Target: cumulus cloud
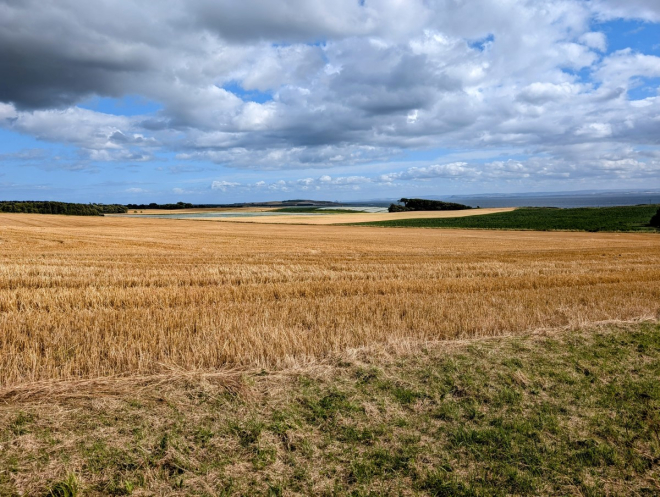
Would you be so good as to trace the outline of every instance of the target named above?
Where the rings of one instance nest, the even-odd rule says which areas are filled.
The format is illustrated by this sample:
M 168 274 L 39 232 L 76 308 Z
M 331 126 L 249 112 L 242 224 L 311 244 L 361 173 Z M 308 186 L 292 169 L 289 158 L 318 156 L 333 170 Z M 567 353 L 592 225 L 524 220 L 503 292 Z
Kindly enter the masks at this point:
M 630 49 L 625 49 L 616 52 L 604 60 L 600 66 L 595 72 L 594 76 L 604 84 L 611 87 L 616 85 L 627 88 L 634 77 L 647 77 L 651 78 L 660 77 L 660 57 L 652 55 L 647 55 L 634 52 Z
M 143 133 L 131 118 L 106 114 L 76 107 L 64 109 L 41 110 L 29 112 L 20 112 L 15 110 L 12 105 L 5 105 L 5 111 L 10 117 L 4 123 L 4 128 L 31 135 L 40 140 L 78 146 L 82 155 L 93 160 L 104 161 L 130 160 L 137 161 L 149 160 L 151 154 L 150 150 L 159 145 L 156 139 Z
M 606 51 L 607 47 L 607 39 L 605 34 L 601 32 L 588 32 L 579 37 L 579 41 L 588 47 L 593 48 L 601 52 Z
M 219 190 L 224 192 L 232 188 L 236 187 L 241 186 L 240 183 L 232 182 L 230 182 L 222 180 L 223 181 L 213 181 L 211 187 L 212 190 Z
M 660 4 L 654 0 L 629 0 L 622 2 L 619 0 L 592 0 L 591 7 L 600 19 L 635 18 L 647 21 L 656 22 L 660 21 Z
M 593 21 L 621 18 L 660 22 L 660 7 L 655 0 L 549 0 L 545 2 L 480 0 L 461 2 L 453 0 L 341 0 L 310 2 L 303 0 L 165 0 L 156 4 L 135 0 L 95 3 L 72 0 L 53 2 L 0 0 L 0 126 L 41 140 L 76 147 L 83 161 L 144 163 L 164 154 L 175 154 L 178 164 L 167 169 L 174 173 L 190 173 L 214 166 L 250 170 L 277 170 L 351 168 L 356 173 L 251 185 L 257 189 L 358 188 L 362 185 L 461 178 L 467 181 L 487 181 L 492 178 L 572 177 L 656 170 L 651 158 L 639 156 L 618 160 L 603 159 L 599 150 L 630 150 L 629 156 L 656 147 L 660 99 L 653 92 L 640 101 L 630 97 L 635 88 L 660 75 L 660 57 L 627 49 L 608 54 L 607 34 L 592 29 Z M 371 177 L 362 170 L 368 164 L 387 162 L 409 150 L 493 150 L 491 162 L 428 163 Z M 117 98 L 136 94 L 158 103 L 160 109 L 136 116 L 113 115 L 80 107 L 90 96 Z M 497 160 L 499 148 L 522 148 L 525 161 Z M 220 191 L 243 188 L 246 184 L 219 180 L 210 188 Z
M 252 183 L 246 182 L 230 182 L 223 180 L 213 181 L 210 189 L 224 192 L 233 191 L 250 192 L 267 190 L 290 193 L 359 191 L 365 188 L 387 188 L 392 192 L 408 189 L 413 185 L 427 184 L 435 185 L 439 179 L 447 184 L 459 182 L 463 184 L 473 182 L 525 183 L 531 185 L 552 181 L 570 180 L 581 181 L 585 180 L 630 179 L 647 180 L 660 174 L 660 153 L 636 152 L 631 149 L 620 152 L 604 151 L 590 154 L 589 170 L 579 170 L 571 159 L 557 159 L 545 157 L 536 157 L 525 160 L 510 159 L 506 160 L 471 162 L 458 162 L 407 167 L 401 170 L 372 176 L 336 176 L 324 175 L 291 180 L 282 179 L 270 182 L 260 181 Z M 576 149 L 568 151 L 576 154 L 580 152 Z
M 470 168 L 466 162 L 456 162 L 442 165 L 432 165 L 424 167 L 412 167 L 402 172 L 392 173 L 381 175 L 379 179 L 384 182 L 390 183 L 396 180 L 424 180 L 438 178 L 452 178 L 459 177 L 467 179 L 479 173 L 474 168 Z
M 517 99 L 528 103 L 540 105 L 550 102 L 558 102 L 565 101 L 579 93 L 581 88 L 580 85 L 564 82 L 560 84 L 541 82 L 536 82 L 524 87 L 517 96 Z

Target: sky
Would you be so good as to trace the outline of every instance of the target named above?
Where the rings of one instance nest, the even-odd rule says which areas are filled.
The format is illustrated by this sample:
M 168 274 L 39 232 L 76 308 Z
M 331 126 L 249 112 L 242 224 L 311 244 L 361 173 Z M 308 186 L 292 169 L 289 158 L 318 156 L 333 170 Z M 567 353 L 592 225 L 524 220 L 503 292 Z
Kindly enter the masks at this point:
M 660 189 L 660 0 L 159 0 L 0 0 L 0 200 L 55 200 L 79 202 L 128 203 L 170 202 L 223 203 L 292 199 L 361 200 L 420 196 L 611 189 Z

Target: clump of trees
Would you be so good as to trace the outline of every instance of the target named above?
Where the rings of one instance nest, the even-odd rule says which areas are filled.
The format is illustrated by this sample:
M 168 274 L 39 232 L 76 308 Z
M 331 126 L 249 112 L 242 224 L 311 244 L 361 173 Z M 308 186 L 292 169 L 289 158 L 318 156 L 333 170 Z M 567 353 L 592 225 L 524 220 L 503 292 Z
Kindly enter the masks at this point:
M 420 211 L 460 210 L 471 209 L 473 207 L 457 203 L 447 202 L 434 200 L 422 199 L 417 198 L 413 199 L 402 198 L 398 201 L 405 205 L 395 204 L 391 204 L 389 208 L 389 212 Z
M 143 204 L 128 204 L 127 207 L 129 209 L 139 209 L 143 210 L 150 209 L 158 209 L 173 210 L 193 208 L 195 206 L 190 203 L 178 202 L 175 204 L 159 204 L 155 203 Z
M 652 217 L 649 224 L 653 227 L 660 228 L 660 207 L 655 214 Z
M 50 201 L 0 201 L 0 212 L 19 213 L 54 214 L 67 215 L 90 216 L 103 216 L 104 214 L 125 213 L 129 210 L 123 205 L 112 204 L 108 205 L 104 204 L 92 204 L 70 203 Z

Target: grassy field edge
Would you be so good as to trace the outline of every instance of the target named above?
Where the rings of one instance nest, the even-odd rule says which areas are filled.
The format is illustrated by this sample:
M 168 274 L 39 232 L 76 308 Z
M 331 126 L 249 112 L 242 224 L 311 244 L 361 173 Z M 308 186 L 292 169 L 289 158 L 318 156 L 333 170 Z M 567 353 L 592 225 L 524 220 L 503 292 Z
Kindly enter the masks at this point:
M 649 322 L 633 324 L 610 324 L 587 329 L 519 336 L 416 344 L 407 350 L 367 349 L 351 351 L 317 367 L 296 370 L 244 372 L 233 389 L 208 377 L 163 383 L 117 395 L 35 397 L 0 405 L 0 495 L 109 495 L 312 495 L 624 495 L 655 495 L 660 489 L 660 323 Z

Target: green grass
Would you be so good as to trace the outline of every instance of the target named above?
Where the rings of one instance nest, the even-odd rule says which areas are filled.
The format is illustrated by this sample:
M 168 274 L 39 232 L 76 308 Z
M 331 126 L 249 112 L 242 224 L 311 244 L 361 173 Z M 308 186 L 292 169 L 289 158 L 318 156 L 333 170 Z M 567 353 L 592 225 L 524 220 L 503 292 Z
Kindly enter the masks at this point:
M 463 495 L 659 495 L 660 478 L 660 325 L 651 323 L 554 334 L 422 346 L 409 355 L 368 355 L 339 360 L 329 367 L 292 375 L 261 373 L 245 376 L 245 394 L 231 395 L 206 383 L 140 397 L 56 401 L 0 407 L 0 495 L 123 495 L 138 494 L 179 495 Z
M 354 223 L 362 225 L 397 227 L 449 228 L 502 229 L 515 230 L 530 230 L 545 231 L 549 230 L 592 231 L 658 231 L 654 228 L 649 226 L 649 221 L 658 209 L 660 205 L 640 205 L 636 206 L 606 207 L 600 208 L 572 208 L 568 209 L 546 208 L 520 208 L 510 212 L 454 218 L 407 219 L 361 223 Z

